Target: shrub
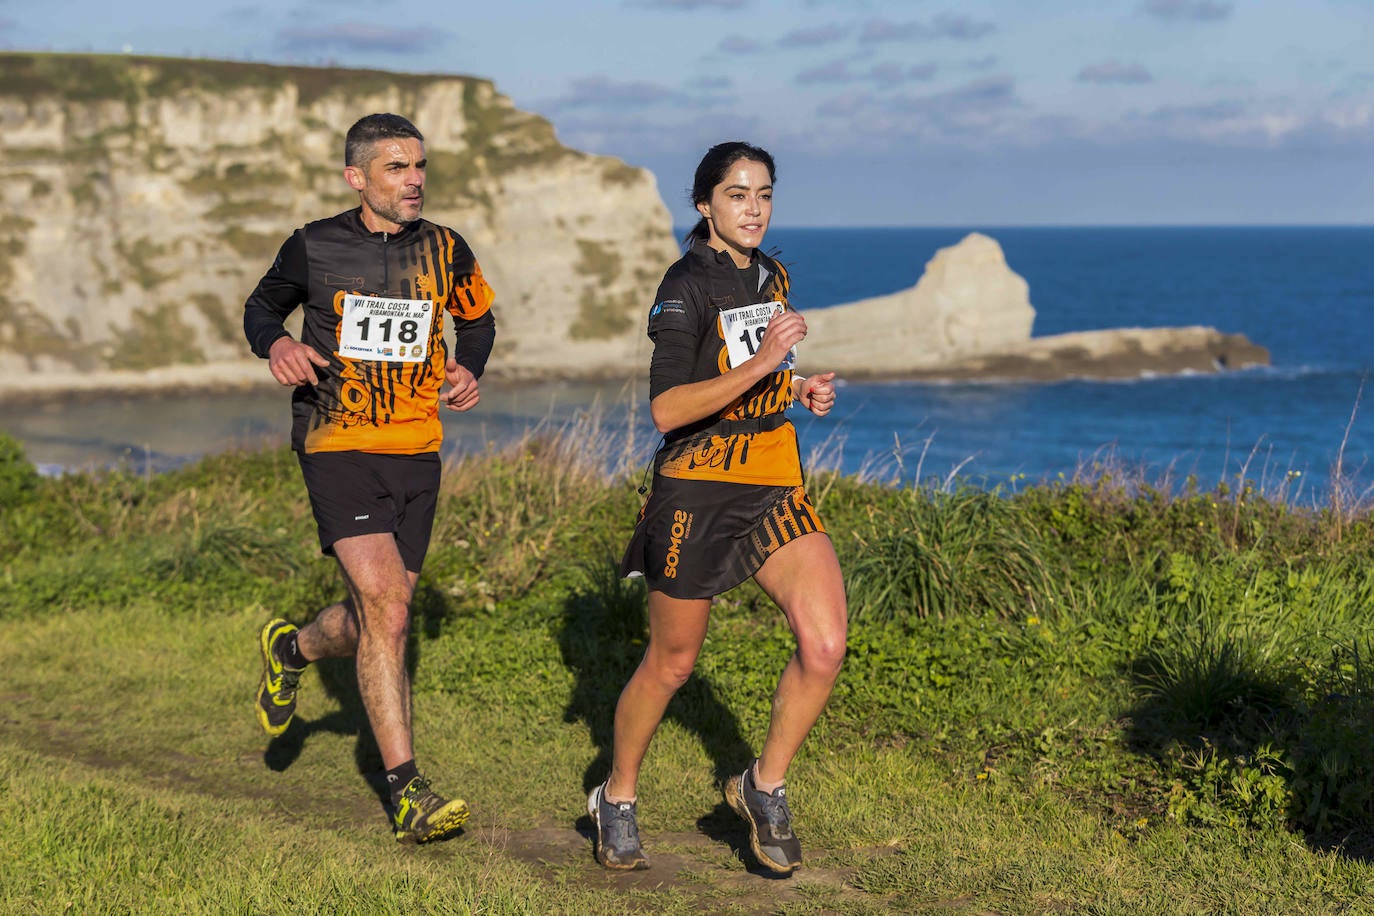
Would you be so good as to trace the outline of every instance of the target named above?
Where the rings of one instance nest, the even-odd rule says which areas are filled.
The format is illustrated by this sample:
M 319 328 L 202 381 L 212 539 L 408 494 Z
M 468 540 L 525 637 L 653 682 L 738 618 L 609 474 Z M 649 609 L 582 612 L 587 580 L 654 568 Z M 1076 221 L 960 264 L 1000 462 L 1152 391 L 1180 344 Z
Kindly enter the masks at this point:
M 908 616 L 943 618 L 954 614 L 989 611 L 1008 619 L 1034 614 L 1050 588 L 1050 578 L 1038 549 L 1040 538 L 1023 513 L 998 494 L 967 487 L 948 493 L 912 487 L 889 513 L 871 517 L 864 530 L 857 531 L 845 563 L 851 614 L 856 618 L 893 621 Z
M 21 444 L 9 435 L 0 433 L 0 507 L 12 507 L 28 501 L 37 491 L 40 479 L 37 469 L 27 460 Z

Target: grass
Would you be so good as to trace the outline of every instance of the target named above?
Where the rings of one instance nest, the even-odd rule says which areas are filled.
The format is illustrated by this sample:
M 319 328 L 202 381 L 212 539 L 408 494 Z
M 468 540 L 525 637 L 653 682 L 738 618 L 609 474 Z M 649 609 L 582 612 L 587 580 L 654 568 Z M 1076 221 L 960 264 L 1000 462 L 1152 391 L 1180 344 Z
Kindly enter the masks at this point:
M 13 443 L 0 439 L 0 666 L 0 912 L 949 913 L 1353 913 L 1373 911 L 1374 802 L 1371 530 L 1367 513 L 1349 503 L 1300 509 L 1246 487 L 1169 489 L 1105 475 L 987 495 L 949 484 L 892 487 L 821 473 L 810 482 L 849 578 L 852 618 L 848 657 L 833 699 L 789 776 L 807 867 L 784 882 L 758 874 L 718 784 L 758 748 L 790 637 L 774 607 L 750 584 L 719 598 L 698 670 L 672 704 L 642 774 L 640 819 L 654 868 L 627 876 L 604 873 L 591 858 L 583 796 L 606 772 L 614 701 L 644 646 L 643 588 L 613 572 L 638 507 L 636 450 L 586 423 L 457 460 L 448 467 L 433 544 L 417 594 L 411 652 L 418 759 L 440 789 L 466 796 L 475 814 L 462 838 L 418 850 L 396 847 L 370 779 L 378 766 L 349 663 L 319 663 L 305 674 L 299 718 L 282 738 L 267 742 L 248 708 L 257 678 L 256 628 L 276 613 L 301 622 L 338 594 L 337 572 L 319 556 L 293 457 L 283 450 L 217 456 L 164 476 L 109 473 L 38 479 Z

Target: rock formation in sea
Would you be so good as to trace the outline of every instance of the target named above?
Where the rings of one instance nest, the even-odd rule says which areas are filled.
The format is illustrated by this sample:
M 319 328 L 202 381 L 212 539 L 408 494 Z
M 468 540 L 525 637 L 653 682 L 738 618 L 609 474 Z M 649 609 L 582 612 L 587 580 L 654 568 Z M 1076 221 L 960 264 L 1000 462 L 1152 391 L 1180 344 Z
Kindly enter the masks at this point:
M 1030 302 L 1028 284 L 1008 266 L 999 244 L 987 235 L 972 233 L 955 245 L 936 251 L 915 286 L 898 292 L 807 313 L 808 337 L 802 348 L 799 369 L 833 369 L 849 378 L 876 377 L 940 380 L 998 379 L 1129 378 L 1153 374 L 1215 371 L 1269 365 L 1269 353 L 1240 334 L 1228 334 L 1209 327 L 1125 328 L 1031 337 L 1035 311 Z
M 662 271 L 679 255 L 669 215 L 650 172 L 562 146 L 547 119 L 516 109 L 487 79 L 129 56 L 0 53 L 0 399 L 84 391 L 272 385 L 264 364 L 249 354 L 241 330 L 242 303 L 287 235 L 299 225 L 357 205 L 341 174 L 343 132 L 357 117 L 373 111 L 396 111 L 411 117 L 425 134 L 429 161 L 425 216 L 458 229 L 471 242 L 497 294 L 498 344 L 488 368 L 492 378 L 633 377 L 647 372 L 646 313 Z M 1239 367 L 1267 361 L 1267 353 L 1240 337 L 1205 328 L 1135 329 L 1031 338 L 1034 315 L 1025 281 L 1009 269 L 995 240 L 976 234 L 936 254 L 916 287 L 893 295 L 812 312 L 803 365 L 833 367 L 847 375 L 921 378 L 1113 376 Z

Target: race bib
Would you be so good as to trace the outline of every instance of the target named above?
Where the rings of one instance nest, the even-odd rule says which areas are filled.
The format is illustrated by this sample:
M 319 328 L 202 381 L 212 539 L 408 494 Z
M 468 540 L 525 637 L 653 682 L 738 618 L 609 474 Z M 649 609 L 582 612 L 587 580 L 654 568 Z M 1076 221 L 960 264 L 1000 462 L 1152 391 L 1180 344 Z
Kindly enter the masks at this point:
M 754 356 L 760 346 L 767 326 L 772 317 L 783 309 L 783 303 L 776 301 L 722 310 L 719 313 L 721 332 L 726 343 L 730 368 L 735 368 Z M 793 368 L 796 356 L 794 346 L 774 372 Z
M 392 299 L 350 294 L 344 297 L 342 322 L 340 330 L 339 355 L 346 358 L 394 362 L 421 362 L 427 359 L 434 304 L 427 300 Z

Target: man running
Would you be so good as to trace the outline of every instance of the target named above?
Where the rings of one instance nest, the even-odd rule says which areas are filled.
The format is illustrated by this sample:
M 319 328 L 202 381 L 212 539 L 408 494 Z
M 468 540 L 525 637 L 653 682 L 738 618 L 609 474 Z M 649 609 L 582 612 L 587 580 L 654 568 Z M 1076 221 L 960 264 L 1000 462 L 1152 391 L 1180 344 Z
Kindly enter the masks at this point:
M 454 230 L 421 219 L 426 162 L 422 135 L 409 120 L 394 114 L 371 114 L 357 121 L 346 134 L 344 178 L 360 197 L 359 207 L 295 230 L 245 304 L 244 329 L 252 349 L 282 386 L 292 387 L 292 445 L 298 457 L 324 553 L 337 558 L 347 592 L 343 601 L 324 608 L 302 629 L 282 619 L 269 620 L 259 635 L 264 670 L 255 701 L 257 718 L 269 736 L 282 735 L 293 717 L 299 678 L 308 663 L 326 657 L 355 657 L 360 694 L 385 767 L 396 839 L 419 843 L 453 834 L 469 817 L 465 802 L 437 795 L 418 771 L 413 751 L 409 676 L 405 658 L 412 597 L 431 534 L 441 472 L 439 404 L 463 412 L 479 403 L 478 382 L 494 343 L 493 295 L 468 245 Z M 293 339 L 283 322 L 298 306 L 304 308 L 301 340 Z M 444 312 L 452 316 L 457 342 L 451 355 L 444 335 Z

